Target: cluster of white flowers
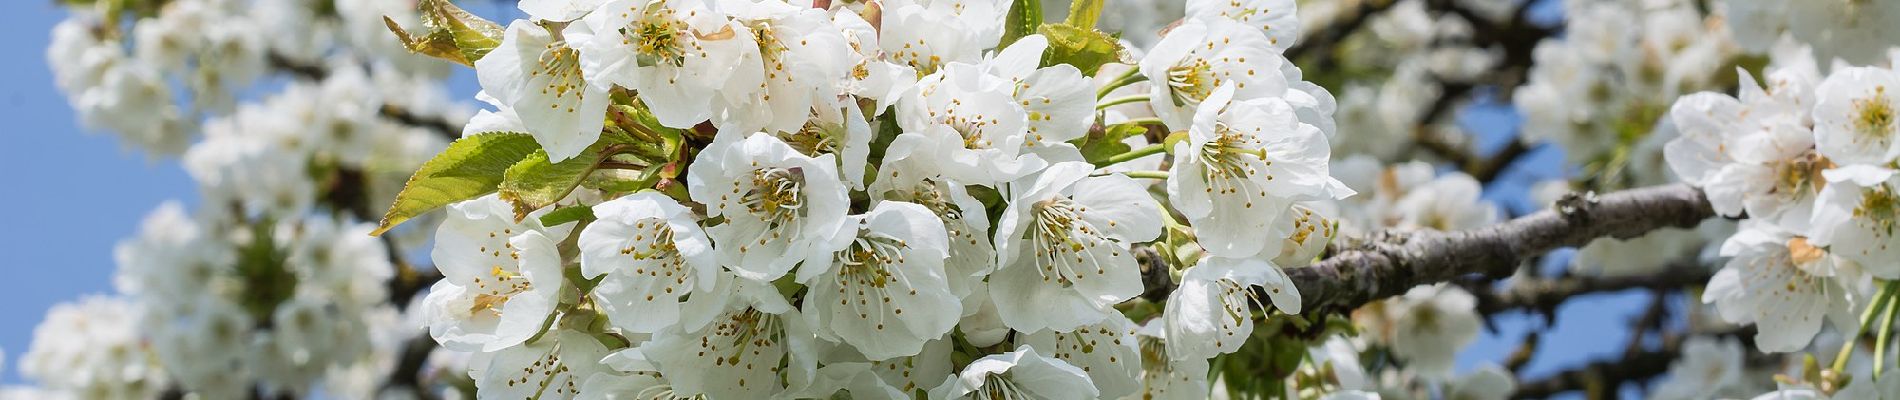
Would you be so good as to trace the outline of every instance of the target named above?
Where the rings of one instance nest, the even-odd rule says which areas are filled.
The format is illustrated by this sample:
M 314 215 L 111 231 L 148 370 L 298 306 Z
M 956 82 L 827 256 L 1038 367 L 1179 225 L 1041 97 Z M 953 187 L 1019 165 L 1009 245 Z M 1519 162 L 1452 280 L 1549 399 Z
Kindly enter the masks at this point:
M 320 393 L 355 398 L 374 397 L 406 338 L 420 333 L 420 322 L 406 320 L 387 290 L 403 255 L 397 249 L 427 246 L 427 232 L 406 231 L 385 240 L 367 235 L 376 226 L 354 222 L 398 193 L 409 173 L 446 145 L 452 132 L 402 119 L 458 124 L 471 112 L 455 105 L 440 84 L 450 70 L 440 63 L 411 53 L 389 37 L 383 19 L 419 21 L 413 5 L 371 1 L 243 0 L 174 0 L 159 2 L 74 2 L 73 16 L 56 26 L 47 56 L 58 85 L 88 126 L 117 133 L 129 144 L 157 157 L 178 157 L 199 187 L 201 206 L 194 211 L 178 203 L 166 203 L 148 216 L 138 236 L 120 244 L 114 255 L 119 267 L 114 300 L 88 299 L 77 310 L 56 307 L 29 352 L 26 375 L 38 382 L 32 397 L 151 398 L 166 390 L 213 398 Z M 273 71 L 285 71 L 296 80 L 273 80 Z
M 137 305 L 124 298 L 93 296 L 75 302 L 56 305 L 49 310 L 45 319 L 34 331 L 34 341 L 20 361 L 20 371 L 26 377 L 36 380 L 46 389 L 78 398 L 101 399 L 131 399 L 152 398 L 166 388 L 169 379 L 153 354 L 148 343 L 142 340 L 138 323 L 142 313 Z M 36 398 L 23 395 L 16 397 L 0 392 L 0 398 L 14 399 Z
M 816 7 L 773 0 L 545 0 L 520 3 L 531 19 L 509 22 L 497 48 L 473 62 L 491 109 L 476 116 L 470 135 L 500 130 L 528 132 L 554 162 L 590 155 L 627 129 L 678 129 L 687 132 L 691 159 L 681 159 L 683 190 L 620 192 L 578 187 L 559 207 L 588 207 L 593 217 L 579 222 L 542 223 L 555 207 L 523 210 L 503 193 L 453 204 L 437 231 L 433 257 L 444 276 L 423 300 L 430 333 L 444 348 L 474 353 L 469 372 L 482 396 L 537 393 L 542 397 L 619 396 L 739 398 L 921 395 L 937 398 L 1200 398 L 1208 395 L 1207 360 L 1248 343 L 1255 320 L 1273 309 L 1298 314 L 1301 298 L 1281 269 L 1315 258 L 1335 228 L 1301 203 L 1336 200 L 1355 193 L 1329 175 L 1333 100 L 1280 54 L 1298 35 L 1292 1 L 1189 1 L 1185 18 L 1136 61 L 1091 71 L 1049 61 L 1063 38 L 1031 34 L 1003 44 L 1008 1 L 886 1 L 873 8 L 851 1 Z M 1123 313 L 1145 290 L 1138 252 L 1157 246 L 1187 262 L 1161 313 L 1135 322 Z M 1102 156 L 1082 153 L 1092 131 L 1114 123 L 1163 133 L 1114 139 L 1139 149 Z M 652 116 L 649 125 L 627 126 L 626 113 Z
M 1900 30 L 1890 23 L 1900 16 L 1900 4 L 1878 1 L 1806 2 L 1783 0 L 1752 1 L 1748 0 L 1725 0 L 1719 4 L 1727 10 L 1737 44 L 1744 50 L 1759 53 L 1771 51 L 1775 46 L 1790 39 L 1813 46 L 1813 50 L 1820 59 L 1827 60 L 1838 58 L 1857 64 L 1865 64 L 1883 61 L 1891 46 L 1900 40 Z
M 1678 94 L 1711 88 L 1719 74 L 1732 67 L 1738 51 L 1721 14 L 1704 14 L 1695 2 L 1666 0 L 1629 0 L 1621 1 L 1565 1 L 1565 35 L 1540 42 L 1533 52 L 1535 63 L 1524 86 L 1517 88 L 1511 100 L 1524 117 L 1523 141 L 1559 143 L 1572 165 L 1616 165 L 1619 148 L 1636 147 L 1646 138 L 1657 147 L 1668 137 L 1651 133 L 1667 106 Z M 1619 169 L 1635 184 L 1654 184 L 1667 181 L 1660 169 L 1630 168 Z M 1641 155 L 1622 155 L 1634 159 Z
M 1824 76 L 1809 56 L 1778 58 L 1761 84 L 1743 71 L 1739 97 L 1704 92 L 1686 96 L 1673 106 L 1669 116 L 1682 134 L 1667 145 L 1667 163 L 1684 181 L 1703 188 L 1718 214 L 1745 218 L 1738 232 L 1722 245 L 1720 254 L 1730 259 L 1710 283 L 1702 299 L 1716 305 L 1724 319 L 1738 323 L 1754 323 L 1761 328 L 1756 345 L 1764 351 L 1787 352 L 1805 349 L 1827 319 L 1844 332 L 1857 332 L 1859 322 L 1853 314 L 1874 298 L 1868 278 L 1900 279 L 1900 269 L 1892 262 L 1900 253 L 1892 230 L 1897 218 L 1893 166 L 1900 149 L 1894 115 L 1900 106 L 1885 90 L 1900 79 L 1892 69 L 1837 64 Z
M 1346 236 L 1362 237 L 1382 230 L 1406 230 L 1429 229 L 1447 231 L 1474 229 L 1496 223 L 1502 217 L 1494 205 L 1481 199 L 1482 183 L 1462 172 L 1452 171 L 1440 173 L 1429 163 L 1415 161 L 1386 166 L 1369 155 L 1355 155 L 1335 162 L 1332 169 L 1335 176 L 1362 195 L 1331 203 L 1339 209 L 1335 214 L 1341 216 L 1340 228 Z

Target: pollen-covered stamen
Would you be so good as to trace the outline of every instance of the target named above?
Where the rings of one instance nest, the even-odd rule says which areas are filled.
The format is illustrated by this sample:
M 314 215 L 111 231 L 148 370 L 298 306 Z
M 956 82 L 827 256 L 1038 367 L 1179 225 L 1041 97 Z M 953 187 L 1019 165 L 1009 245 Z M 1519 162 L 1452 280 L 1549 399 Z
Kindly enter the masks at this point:
M 1122 346 L 1123 335 L 1108 326 L 1085 326 L 1070 332 L 1058 332 L 1054 334 L 1054 347 L 1051 351 L 1051 356 L 1064 360 L 1072 360 L 1078 357 L 1094 354 L 1097 349 L 1108 351 L 1109 347 L 1103 346 Z M 1073 363 L 1086 372 L 1091 372 L 1091 367 L 1082 363 Z M 1115 355 L 1110 355 L 1106 360 L 1111 363 L 1121 362 Z
M 1176 106 L 1197 105 L 1204 100 L 1217 88 L 1221 81 L 1214 73 L 1211 65 L 1206 59 L 1195 57 L 1184 63 L 1175 65 L 1167 70 L 1169 91 L 1172 100 Z
M 946 184 L 930 178 L 926 179 L 909 188 L 891 191 L 886 195 L 886 199 L 913 203 L 925 207 L 945 223 L 946 233 L 952 243 L 966 242 L 970 245 L 979 245 L 981 241 L 985 241 L 986 232 L 971 232 L 963 221 L 964 215 L 961 208 L 956 205 L 940 185 Z M 950 251 L 954 259 L 960 250 L 960 246 L 951 246 Z
M 1097 247 L 1107 245 L 1111 257 L 1121 257 L 1121 251 L 1115 242 L 1105 237 L 1105 233 L 1083 218 L 1088 209 L 1065 196 L 1041 201 L 1034 205 L 1034 225 L 1028 239 L 1035 252 L 1038 269 L 1045 283 L 1053 282 L 1064 287 L 1072 285 L 1077 281 L 1106 275 L 1104 260 L 1100 260 Z
M 782 357 L 781 347 L 786 339 L 780 316 L 762 312 L 756 309 L 749 308 L 743 311 L 727 314 L 712 327 L 708 336 L 701 338 L 699 345 L 699 357 L 713 357 L 715 367 L 723 366 L 738 367 L 748 370 L 767 369 L 774 374 L 781 371 L 781 359 L 776 358 L 766 359 L 760 357 Z M 763 384 L 755 382 L 748 382 L 742 378 L 735 383 L 743 388 L 749 384 Z
M 682 294 L 692 286 L 694 276 L 688 270 L 685 259 L 679 252 L 674 237 L 674 231 L 663 219 L 646 219 L 634 222 L 633 235 L 619 253 L 628 256 L 635 262 L 634 274 L 650 279 L 659 284 L 645 295 L 644 301 L 652 301 L 656 298 L 654 291 L 666 294 Z
M 561 343 L 555 343 L 548 351 L 537 360 L 522 368 L 517 376 L 512 377 L 504 383 L 509 387 L 531 384 L 535 385 L 536 390 L 532 398 L 550 397 L 555 398 L 567 398 L 578 394 L 579 387 L 568 366 L 561 357 Z
M 805 155 L 813 157 L 823 154 L 834 154 L 839 152 L 845 128 L 836 124 L 825 123 L 815 117 L 810 119 L 799 129 L 795 131 L 781 131 L 776 135 L 797 151 Z
M 1855 224 L 1869 228 L 1882 239 L 1892 238 L 1895 232 L 1896 224 L 1900 222 L 1900 194 L 1896 194 L 1891 185 L 1881 184 L 1873 187 L 1862 189 L 1860 202 L 1853 210 L 1852 214 L 1855 220 Z M 1880 247 L 1884 249 L 1889 240 L 1876 240 Z
M 585 95 L 582 89 L 586 84 L 581 71 L 579 59 L 579 52 L 567 46 L 565 42 L 549 43 L 539 56 L 538 69 L 529 72 L 531 77 L 543 77 L 547 79 L 544 87 L 540 89 L 542 95 L 552 95 L 555 100 L 548 105 L 551 109 L 562 109 L 564 102 L 566 112 L 573 113 Z
M 512 229 L 505 229 L 500 232 L 490 232 L 488 237 L 501 239 L 502 248 L 478 247 L 479 254 L 491 261 L 491 267 L 486 276 L 478 276 L 474 278 L 471 286 L 476 294 L 469 310 L 471 314 L 484 312 L 499 313 L 501 305 L 515 295 L 533 290 L 533 285 L 512 267 L 520 258 L 519 250 L 506 240 L 512 233 Z M 512 266 L 504 270 L 503 264 Z
M 1264 309 L 1268 303 L 1262 300 L 1257 292 L 1253 290 L 1251 285 L 1243 285 L 1227 279 L 1216 279 L 1215 283 L 1221 290 L 1220 299 L 1222 314 L 1219 320 L 1223 334 L 1214 338 L 1216 347 L 1223 346 L 1230 341 L 1244 341 L 1248 338 L 1236 336 L 1237 329 L 1244 324 L 1252 324 L 1254 319 L 1253 309 L 1257 307 Z M 1279 288 L 1269 288 L 1277 292 Z
M 902 315 L 905 309 L 893 303 L 893 296 L 916 295 L 915 290 L 896 285 L 897 277 L 892 270 L 895 266 L 904 263 L 904 250 L 909 247 L 905 241 L 884 234 L 866 231 L 861 233 L 848 248 L 839 254 L 840 264 L 839 273 L 834 278 L 838 287 L 839 305 L 855 311 L 860 319 L 870 320 L 887 314 Z M 880 331 L 886 327 L 881 321 L 871 326 Z M 909 292 L 893 294 L 891 290 L 903 290 Z
M 1877 86 L 1871 97 L 1852 100 L 1854 129 L 1858 134 L 1854 139 L 1854 143 L 1863 145 L 1878 143 L 1883 145 L 1888 141 L 1892 140 L 1893 133 L 1896 127 L 1896 111 L 1889 96 L 1885 91 L 1885 86 Z
M 979 112 L 970 112 L 962 108 L 966 106 L 961 99 L 952 99 L 948 107 L 943 111 L 930 111 L 928 116 L 952 128 L 963 138 L 963 146 L 968 149 L 985 149 L 994 147 L 995 143 L 985 135 L 986 128 L 1001 123 L 997 118 L 985 115 Z
M 690 11 L 684 16 L 667 5 L 667 0 L 660 0 L 642 5 L 634 5 L 622 13 L 623 17 L 630 17 L 636 13 L 640 16 L 616 31 L 622 36 L 622 44 L 633 46 L 640 66 L 651 66 L 664 64 L 676 67 L 683 66 L 686 55 L 695 54 L 701 57 L 707 56 L 697 37 L 682 17 L 692 17 L 697 11 Z
M 1826 181 L 1822 175 L 1822 171 L 1835 167 L 1833 162 L 1811 149 L 1793 159 L 1781 162 L 1776 165 L 1776 171 L 1778 179 L 1773 194 L 1789 198 L 1805 198 L 1819 193 L 1826 186 Z
M 753 171 L 750 189 L 744 193 L 741 202 L 747 207 L 747 211 L 771 223 L 778 224 L 787 223 L 803 215 L 805 200 L 803 196 L 804 176 L 801 168 L 792 168 L 762 168 Z
M 1011 379 L 1008 372 L 986 375 L 985 381 L 979 389 L 969 394 L 970 398 L 977 400 L 1006 399 L 1033 399 L 1040 398 L 1019 385 Z
M 1272 181 L 1274 177 L 1271 171 L 1263 171 L 1252 162 L 1257 160 L 1261 166 L 1271 166 L 1272 162 L 1267 156 L 1259 136 L 1235 131 L 1226 123 L 1216 122 L 1214 128 L 1215 138 L 1202 146 L 1199 156 L 1203 162 L 1202 177 L 1206 183 L 1206 194 L 1237 195 L 1244 197 L 1243 208 L 1253 208 L 1253 198 L 1268 196 L 1264 186 L 1258 184 L 1259 180 Z

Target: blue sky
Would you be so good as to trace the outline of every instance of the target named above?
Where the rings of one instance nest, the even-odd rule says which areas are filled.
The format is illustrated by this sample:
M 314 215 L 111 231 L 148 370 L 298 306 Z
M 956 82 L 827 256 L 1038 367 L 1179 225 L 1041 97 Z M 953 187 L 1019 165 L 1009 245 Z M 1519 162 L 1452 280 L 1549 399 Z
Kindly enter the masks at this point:
M 17 359 L 31 340 L 33 328 L 51 305 L 87 294 L 111 292 L 112 248 L 120 239 L 134 234 L 143 215 L 167 199 L 191 200 L 195 195 L 194 184 L 176 161 L 152 159 L 125 147 L 111 134 L 84 131 L 54 84 L 44 57 L 52 26 L 63 18 L 66 12 L 49 0 L 18 1 L 0 16 L 0 52 L 0 85 L 0 121 L 4 121 L 7 141 L 0 146 L 0 174 L 6 177 L 0 200 L 7 229 L 0 229 L 0 248 L 7 249 L 0 263 L 9 284 L 0 295 L 0 348 L 7 350 L 7 370 L 1 382 L 17 382 Z
M 143 215 L 168 198 L 194 202 L 195 186 L 174 159 L 152 159 L 122 146 L 113 135 L 82 130 L 65 100 L 55 88 L 44 55 L 51 27 L 66 14 L 50 0 L 28 0 L 0 16 L 0 54 L 9 54 L 0 63 L 0 120 L 9 124 L 8 144 L 0 145 L 0 171 L 6 171 L 8 189 L 0 197 L 7 229 L 0 229 L 0 248 L 10 249 L 0 261 L 9 282 L 16 282 L 0 292 L 0 346 L 7 351 L 7 372 L 0 375 L 0 383 L 21 382 L 14 366 L 48 307 L 92 293 L 111 293 L 112 249 L 117 242 L 134 234 Z M 1529 367 L 1530 376 L 1540 376 L 1584 361 L 1620 355 L 1628 321 L 1648 303 L 1646 293 L 1626 293 L 1587 297 L 1562 308 L 1553 329 L 1545 333 L 1544 346 Z M 1541 318 L 1508 314 L 1499 319 L 1497 334 L 1487 333 L 1459 358 L 1459 371 L 1505 359 L 1523 335 L 1542 324 Z M 1553 149 L 1540 149 L 1525 164 L 1488 189 L 1487 197 L 1522 211 L 1535 208 L 1519 200 L 1527 183 L 1560 173 L 1561 154 Z M 1508 109 L 1493 106 L 1468 112 L 1463 120 L 1482 135 L 1481 146 L 1491 150 L 1502 146 L 1517 119 Z M 473 94 L 472 74 L 461 73 L 453 86 L 458 94 Z M 495 15 L 509 12 L 477 9 L 478 14 Z

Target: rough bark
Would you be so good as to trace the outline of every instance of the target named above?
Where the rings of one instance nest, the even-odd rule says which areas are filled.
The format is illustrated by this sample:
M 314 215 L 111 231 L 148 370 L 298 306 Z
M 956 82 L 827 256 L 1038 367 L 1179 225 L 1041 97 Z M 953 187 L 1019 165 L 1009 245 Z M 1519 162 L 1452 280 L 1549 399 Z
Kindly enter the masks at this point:
M 1582 246 L 1594 239 L 1608 237 L 1629 239 L 1663 227 L 1689 228 L 1715 215 L 1701 190 L 1682 183 L 1620 191 L 1601 196 L 1571 195 L 1559 203 L 1557 207 L 1484 228 L 1458 232 L 1420 231 L 1382 234 L 1365 243 L 1308 267 L 1286 270 L 1303 297 L 1304 310 L 1349 310 L 1378 299 L 1399 295 L 1413 286 L 1449 281 L 1472 274 L 1501 279 L 1511 274 L 1522 260 L 1562 247 Z

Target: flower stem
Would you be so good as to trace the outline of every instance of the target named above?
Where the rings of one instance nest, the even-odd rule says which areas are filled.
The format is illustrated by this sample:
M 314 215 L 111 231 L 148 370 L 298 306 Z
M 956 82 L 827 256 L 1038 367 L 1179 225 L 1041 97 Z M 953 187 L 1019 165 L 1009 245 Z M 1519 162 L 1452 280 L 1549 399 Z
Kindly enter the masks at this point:
M 1872 372 L 1873 379 L 1877 380 L 1881 375 L 1888 344 L 1893 330 L 1893 321 L 1900 312 L 1900 304 L 1895 304 L 1891 294 L 1885 308 L 1886 312 L 1878 328 L 1876 340 Z
M 1114 90 L 1125 86 L 1145 80 L 1146 76 L 1139 74 L 1139 68 L 1130 65 L 1130 68 L 1109 82 L 1098 89 L 1097 98 L 1100 99 L 1105 97 Z
M 1165 180 L 1169 177 L 1169 173 L 1165 171 L 1129 171 L 1123 173 L 1130 178 L 1161 179 Z
M 1831 366 L 1832 370 L 1837 373 L 1844 372 L 1847 364 L 1857 343 L 1858 339 L 1864 331 L 1866 326 L 1873 322 L 1873 318 L 1891 302 L 1897 290 L 1900 290 L 1900 280 L 1886 281 L 1874 296 L 1874 302 L 1864 311 L 1860 318 L 1860 327 L 1848 337 Z
M 1140 95 L 1133 95 L 1100 101 L 1095 108 L 1099 110 L 1117 105 L 1148 101 L 1149 97 L 1144 94 Z
M 1147 156 L 1164 152 L 1167 148 L 1162 144 L 1155 144 L 1111 156 L 1097 163 L 1097 167 L 1104 167 L 1141 158 Z
M 1126 120 L 1117 125 L 1124 124 L 1147 125 L 1158 126 L 1166 128 L 1165 122 L 1163 122 L 1159 117 L 1146 117 L 1144 118 L 1138 118 Z

